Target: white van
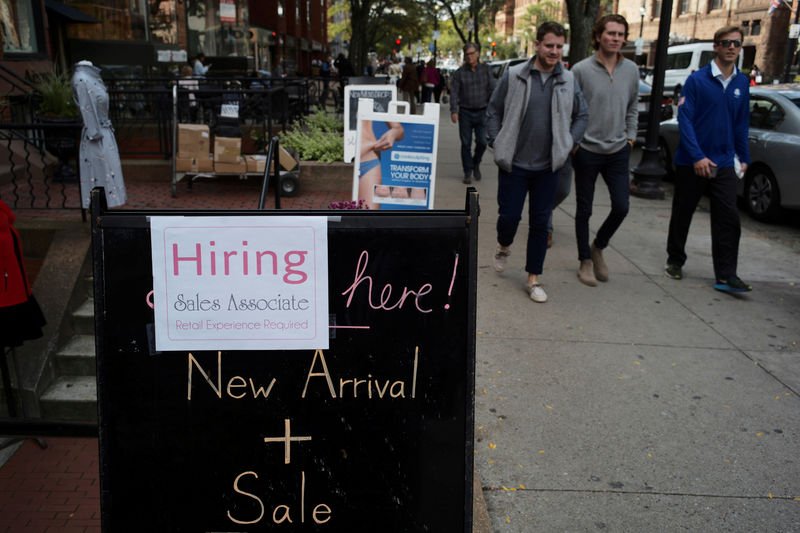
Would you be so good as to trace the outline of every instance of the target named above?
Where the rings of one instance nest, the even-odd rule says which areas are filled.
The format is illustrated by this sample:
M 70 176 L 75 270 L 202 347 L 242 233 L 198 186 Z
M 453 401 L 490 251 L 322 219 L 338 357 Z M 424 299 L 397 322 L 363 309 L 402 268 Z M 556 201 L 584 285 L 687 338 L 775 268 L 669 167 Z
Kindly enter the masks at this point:
M 711 62 L 714 57 L 713 42 L 698 42 L 687 44 L 670 46 L 667 51 L 664 84 L 664 95 L 672 95 L 673 100 L 677 100 L 689 75 Z M 741 70 L 744 55 L 740 52 L 737 66 Z M 649 74 L 645 81 L 652 85 L 652 74 Z

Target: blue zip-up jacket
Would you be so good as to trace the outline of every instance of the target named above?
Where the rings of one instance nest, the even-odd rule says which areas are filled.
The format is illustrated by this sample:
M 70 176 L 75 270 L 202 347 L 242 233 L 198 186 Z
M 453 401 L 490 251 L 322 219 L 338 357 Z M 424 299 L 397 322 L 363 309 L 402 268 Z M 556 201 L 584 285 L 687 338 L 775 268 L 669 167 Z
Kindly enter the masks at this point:
M 748 141 L 749 119 L 749 78 L 740 72 L 733 78 L 725 90 L 719 80 L 714 78 L 709 64 L 689 76 L 684 87 L 678 109 L 678 119 L 680 139 L 675 155 L 675 165 L 691 166 L 706 156 L 720 168 L 734 166 L 734 154 L 738 155 L 740 162 L 750 164 Z

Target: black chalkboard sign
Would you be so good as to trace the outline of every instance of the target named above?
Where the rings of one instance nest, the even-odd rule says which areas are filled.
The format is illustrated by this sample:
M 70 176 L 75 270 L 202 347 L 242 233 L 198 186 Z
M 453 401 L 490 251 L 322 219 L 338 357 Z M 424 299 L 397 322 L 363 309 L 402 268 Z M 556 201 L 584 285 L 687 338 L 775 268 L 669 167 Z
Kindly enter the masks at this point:
M 465 211 L 372 212 L 106 211 L 102 190 L 94 190 L 92 211 L 98 374 L 102 531 L 177 532 L 300 531 L 339 532 L 471 532 L 472 526 L 473 426 L 475 344 L 477 193 L 469 189 Z M 153 340 L 153 311 L 145 301 L 153 286 L 148 216 L 276 216 L 283 215 L 328 215 L 330 345 L 328 350 L 155 352 Z M 402 301 L 404 288 L 426 294 Z

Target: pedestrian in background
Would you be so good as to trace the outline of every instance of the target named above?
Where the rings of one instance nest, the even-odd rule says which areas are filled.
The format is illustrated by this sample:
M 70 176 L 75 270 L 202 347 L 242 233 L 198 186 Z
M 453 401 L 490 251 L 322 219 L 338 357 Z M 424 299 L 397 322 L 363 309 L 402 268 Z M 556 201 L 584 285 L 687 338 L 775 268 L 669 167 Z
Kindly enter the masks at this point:
M 610 14 L 600 18 L 594 25 L 592 38 L 595 54 L 578 62 L 572 69 L 589 108 L 589 121 L 585 135 L 572 159 L 575 175 L 576 207 L 575 230 L 579 262 L 578 279 L 587 286 L 596 286 L 598 281 L 609 281 L 609 271 L 602 254 L 629 211 L 629 161 L 638 126 L 638 103 L 639 69 L 634 62 L 623 57 L 620 51 L 628 36 L 628 22 L 619 14 Z M 590 246 L 589 223 L 598 173 L 602 174 L 610 195 L 611 211 L 603 222 Z
M 487 146 L 486 129 L 486 108 L 494 88 L 494 78 L 486 64 L 479 62 L 479 48 L 477 44 L 469 42 L 463 46 L 464 62 L 453 74 L 450 87 L 450 103 L 451 119 L 453 123 L 458 123 L 461 143 L 461 160 L 464 173 L 463 182 L 470 185 L 473 174 L 476 180 L 481 180 L 480 163 Z M 473 131 L 475 138 L 475 149 L 472 153 L 472 141 Z
M 407 56 L 405 59 L 405 64 L 402 71 L 402 75 L 398 87 L 403 93 L 404 100 L 409 102 L 411 114 L 416 114 L 416 93 L 419 87 L 419 79 L 416 66 L 412 63 L 412 58 Z
M 692 217 L 701 196 L 706 193 L 710 199 L 711 233 L 713 266 L 716 279 L 715 289 L 726 292 L 749 292 L 752 288 L 737 276 L 738 250 L 741 231 L 739 215 L 736 201 L 737 177 L 735 169 L 735 155 L 741 162 L 740 174 L 744 175 L 750 160 L 748 144 L 749 118 L 749 81 L 747 76 L 737 70 L 735 63 L 742 48 L 744 31 L 736 26 L 725 26 L 714 34 L 714 60 L 688 77 L 678 105 L 678 119 L 680 139 L 675 156 L 676 172 L 674 193 L 667 245 L 668 258 L 664 273 L 672 279 L 683 279 L 682 268 L 686 260 L 685 245 Z
M 423 71 L 421 81 L 423 85 L 422 92 L 423 90 L 422 102 L 424 103 L 431 102 L 435 87 L 440 83 L 440 76 L 438 71 L 435 67 L 435 59 L 430 59 Z
M 526 197 L 529 196 L 529 227 L 525 270 L 528 274 L 525 288 L 532 300 L 543 304 L 548 298 L 539 280 L 547 249 L 547 223 L 552 210 L 561 168 L 581 140 L 589 119 L 587 107 L 573 74 L 564 67 L 561 61 L 566 32 L 563 26 L 555 22 L 547 22 L 538 26 L 534 57 L 523 63 L 509 68 L 502 76 L 489 102 L 487 116 L 487 132 L 490 146 L 494 148 L 494 158 L 499 168 L 498 193 L 499 214 L 497 224 L 498 247 L 494 259 L 494 270 L 501 272 L 505 270 L 512 243 L 518 227 Z

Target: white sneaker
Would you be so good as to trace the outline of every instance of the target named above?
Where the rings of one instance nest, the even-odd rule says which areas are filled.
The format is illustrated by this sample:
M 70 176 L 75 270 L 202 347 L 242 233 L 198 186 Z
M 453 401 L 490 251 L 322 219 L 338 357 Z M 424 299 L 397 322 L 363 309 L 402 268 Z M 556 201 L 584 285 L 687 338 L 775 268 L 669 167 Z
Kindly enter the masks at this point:
M 530 296 L 532 300 L 539 303 L 543 303 L 547 301 L 547 295 L 543 289 L 541 284 L 537 282 L 530 285 L 526 285 L 526 289 Z
M 507 259 L 511 253 L 510 249 L 502 250 L 499 245 L 494 256 L 494 260 L 493 265 L 494 269 L 498 272 L 503 272 L 507 265 Z

